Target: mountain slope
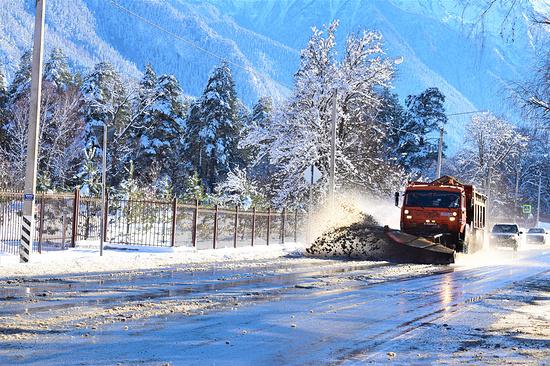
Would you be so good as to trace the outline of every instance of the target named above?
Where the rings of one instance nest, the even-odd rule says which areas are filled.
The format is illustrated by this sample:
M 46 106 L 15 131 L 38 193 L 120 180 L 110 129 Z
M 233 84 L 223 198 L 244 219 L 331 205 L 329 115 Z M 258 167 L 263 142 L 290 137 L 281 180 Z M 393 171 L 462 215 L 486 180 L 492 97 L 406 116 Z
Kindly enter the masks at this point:
M 278 99 L 288 95 L 294 73 L 299 66 L 299 50 L 305 46 L 312 26 L 320 27 L 336 18 L 340 20 L 339 43 L 347 33 L 369 28 L 382 31 L 389 56 L 403 56 L 404 61 L 398 68 L 398 77 L 394 84 L 401 97 L 419 92 L 428 87 L 437 86 L 447 97 L 447 108 L 450 113 L 482 109 L 506 112 L 501 91 L 509 81 L 523 78 L 536 46 L 524 19 L 517 24 L 515 42 L 507 43 L 498 33 L 498 22 L 489 22 L 483 44 L 463 30 L 470 20 L 462 18 L 461 0 L 222 0 L 117 0 L 122 6 L 207 50 L 243 67 L 232 66 L 240 96 L 250 107 L 261 95 L 271 95 Z M 100 61 L 108 60 L 126 75 L 138 76 L 146 63 L 151 63 L 159 73 L 175 73 L 187 95 L 200 95 L 210 71 L 220 60 L 175 38 L 123 11 L 107 0 L 49 0 L 46 17 L 46 53 L 54 47 L 62 48 L 76 68 L 84 71 Z M 12 78 L 21 53 L 31 46 L 34 8 L 34 0 L 2 0 L 0 11 L 0 64 Z M 469 117 L 451 117 L 447 142 L 453 150 L 461 143 L 464 124 Z

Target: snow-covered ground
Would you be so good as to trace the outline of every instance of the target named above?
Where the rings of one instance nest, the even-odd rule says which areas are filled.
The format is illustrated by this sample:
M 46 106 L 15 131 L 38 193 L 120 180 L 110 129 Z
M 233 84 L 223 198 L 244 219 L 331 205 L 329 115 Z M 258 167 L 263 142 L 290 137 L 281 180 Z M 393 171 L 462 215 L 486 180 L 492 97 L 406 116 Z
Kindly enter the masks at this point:
M 85 274 L 103 272 L 147 270 L 182 265 L 195 265 L 194 269 L 198 269 L 197 265 L 224 262 L 228 263 L 275 258 L 292 254 L 298 255 L 304 251 L 303 244 L 291 243 L 262 246 L 198 250 L 187 247 L 143 247 L 124 245 L 106 245 L 103 256 L 99 256 L 98 243 L 89 243 L 85 246 L 61 251 L 54 251 L 32 254 L 30 263 L 25 264 L 19 263 L 19 256 L 0 253 L 0 278 L 28 276 L 47 276 L 67 274 Z

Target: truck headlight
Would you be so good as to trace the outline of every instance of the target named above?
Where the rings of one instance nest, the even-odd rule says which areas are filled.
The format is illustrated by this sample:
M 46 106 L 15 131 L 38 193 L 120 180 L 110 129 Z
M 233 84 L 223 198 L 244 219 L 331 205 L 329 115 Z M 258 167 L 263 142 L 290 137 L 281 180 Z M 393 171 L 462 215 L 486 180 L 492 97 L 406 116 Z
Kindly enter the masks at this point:
M 455 217 L 451 217 L 448 219 L 452 222 L 453 222 L 457 219 Z
M 412 215 L 407 215 L 406 218 L 408 219 L 412 219 Z
M 453 212 L 452 215 L 456 217 L 457 216 L 457 212 Z
M 404 210 L 404 214 L 406 214 L 406 215 L 410 213 L 409 210 L 405 209 L 407 210 Z

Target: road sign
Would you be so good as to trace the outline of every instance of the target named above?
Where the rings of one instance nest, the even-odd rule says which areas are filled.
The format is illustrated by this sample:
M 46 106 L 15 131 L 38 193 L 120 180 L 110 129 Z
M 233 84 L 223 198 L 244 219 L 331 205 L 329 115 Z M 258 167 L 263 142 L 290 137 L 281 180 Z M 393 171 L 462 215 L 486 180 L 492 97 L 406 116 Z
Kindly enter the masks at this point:
M 311 167 L 308 167 L 303 173 L 304 178 L 307 184 L 313 184 L 317 182 L 322 176 L 322 174 L 315 165 L 311 165 Z
M 524 214 L 531 214 L 532 212 L 532 206 L 528 204 L 524 204 L 523 206 L 522 204 L 522 210 Z
M 34 194 L 29 194 L 25 193 L 23 197 L 24 199 L 24 201 L 33 201 L 34 199 Z

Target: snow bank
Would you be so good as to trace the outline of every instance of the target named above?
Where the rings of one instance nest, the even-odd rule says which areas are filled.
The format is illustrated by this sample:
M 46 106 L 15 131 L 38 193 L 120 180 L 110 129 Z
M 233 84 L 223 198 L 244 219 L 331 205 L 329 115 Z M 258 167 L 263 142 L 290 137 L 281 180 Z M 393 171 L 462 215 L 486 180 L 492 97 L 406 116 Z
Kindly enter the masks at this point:
M 277 245 L 219 249 L 199 250 L 187 247 L 165 248 L 106 245 L 103 256 L 100 258 L 98 248 L 85 247 L 73 248 L 67 250 L 46 252 L 42 254 L 32 253 L 30 264 L 19 263 L 19 256 L 0 254 L 0 278 L 23 276 L 46 276 L 66 274 L 88 274 L 98 272 L 129 271 L 164 268 L 176 265 L 197 264 L 210 264 L 218 262 L 233 261 L 259 260 L 289 255 L 301 255 L 304 250 L 303 244 L 293 243 L 288 243 L 284 245 Z

